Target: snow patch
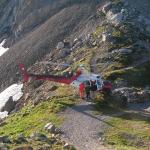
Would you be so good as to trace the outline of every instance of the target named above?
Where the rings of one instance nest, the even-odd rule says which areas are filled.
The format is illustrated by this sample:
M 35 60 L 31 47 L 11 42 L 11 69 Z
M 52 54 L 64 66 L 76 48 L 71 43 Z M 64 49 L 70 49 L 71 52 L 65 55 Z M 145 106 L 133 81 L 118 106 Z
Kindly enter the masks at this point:
M 22 89 L 23 85 L 24 84 L 14 84 L 10 86 L 2 92 L 0 94 L 0 109 L 3 107 L 8 100 L 10 96 L 12 96 L 14 101 L 17 101 L 22 97 L 23 93 L 21 89 Z M 0 112 L 0 118 L 3 118 L 7 116 L 8 114 L 8 112 Z
M 4 48 L 3 45 L 5 44 L 6 40 L 5 38 L 0 44 L 0 56 L 2 56 L 5 52 L 9 50 L 9 48 Z
M 0 112 L 0 118 L 2 119 L 7 117 L 8 116 L 8 112 L 6 111 L 2 112 Z

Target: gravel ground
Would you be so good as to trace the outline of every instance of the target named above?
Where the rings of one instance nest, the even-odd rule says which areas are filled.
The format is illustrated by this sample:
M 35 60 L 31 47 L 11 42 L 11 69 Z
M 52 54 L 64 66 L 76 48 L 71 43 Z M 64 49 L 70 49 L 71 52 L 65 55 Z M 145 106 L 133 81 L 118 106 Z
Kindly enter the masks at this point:
M 66 141 L 70 144 L 74 145 L 77 149 L 78 150 L 105 150 L 109 149 L 107 148 L 103 145 L 102 138 L 103 133 L 105 128 L 112 125 L 110 125 L 108 124 L 106 120 L 106 119 L 110 118 L 108 116 L 100 115 L 95 115 L 94 113 L 94 109 L 92 105 L 92 104 L 85 102 L 82 103 L 67 109 L 63 114 L 64 115 L 66 119 L 61 129 L 63 132 L 62 139 Z

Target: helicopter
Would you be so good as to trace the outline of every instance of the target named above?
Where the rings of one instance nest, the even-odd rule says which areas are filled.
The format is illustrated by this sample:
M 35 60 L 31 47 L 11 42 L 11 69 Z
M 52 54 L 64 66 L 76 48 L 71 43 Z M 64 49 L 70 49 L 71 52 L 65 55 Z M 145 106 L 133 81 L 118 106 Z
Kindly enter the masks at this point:
M 104 80 L 101 74 L 97 74 L 90 72 L 89 72 L 85 69 L 84 65 L 80 65 L 76 71 L 75 73 L 70 72 L 69 71 L 67 75 L 58 76 L 60 75 L 40 74 L 34 74 L 27 72 L 27 71 L 24 64 L 19 64 L 19 66 L 20 70 L 23 75 L 24 82 L 28 82 L 30 78 L 34 79 L 35 80 L 44 80 L 51 81 L 59 83 L 67 84 L 79 89 L 81 83 L 83 83 L 87 81 L 94 82 L 97 88 L 96 87 L 96 91 L 107 93 L 110 93 L 112 89 L 112 84 L 109 82 Z M 45 64 L 56 64 L 58 63 L 46 62 L 42 62 Z M 63 65 L 68 67 L 71 65 L 67 64 L 65 64 Z

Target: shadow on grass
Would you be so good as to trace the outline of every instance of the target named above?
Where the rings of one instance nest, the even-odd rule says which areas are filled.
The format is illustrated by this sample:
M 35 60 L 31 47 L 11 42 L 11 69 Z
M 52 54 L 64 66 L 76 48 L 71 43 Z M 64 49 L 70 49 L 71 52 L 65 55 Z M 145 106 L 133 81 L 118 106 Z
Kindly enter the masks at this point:
M 96 111 L 97 111 L 101 114 L 110 115 L 110 116 L 123 111 L 124 110 L 122 110 L 119 108 L 113 103 L 105 101 L 99 101 L 101 102 L 96 102 L 94 105 Z
M 129 113 L 123 114 L 119 116 L 116 117 L 126 120 L 138 121 L 142 121 L 150 124 L 150 116 L 149 116 L 146 114 L 142 113 L 138 113 L 132 112 L 133 113 Z

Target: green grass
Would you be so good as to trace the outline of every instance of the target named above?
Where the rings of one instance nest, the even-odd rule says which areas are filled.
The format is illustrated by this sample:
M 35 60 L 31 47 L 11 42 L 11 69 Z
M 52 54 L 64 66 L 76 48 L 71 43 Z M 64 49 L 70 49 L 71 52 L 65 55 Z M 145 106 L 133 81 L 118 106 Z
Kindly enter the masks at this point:
M 118 150 L 149 150 L 150 146 L 150 118 L 145 117 L 139 114 L 129 113 L 131 114 L 125 114 L 119 117 L 115 117 L 111 120 L 108 122 L 114 126 L 114 127 L 107 129 L 105 133 L 105 142 L 108 144 L 112 145 Z
M 127 80 L 129 85 L 131 86 L 138 87 L 142 87 L 150 84 L 150 77 L 149 79 L 150 73 L 150 63 L 146 63 L 146 64 L 140 67 L 131 68 L 127 70 L 122 69 L 118 70 L 116 70 L 105 73 L 105 78 L 113 81 L 117 80 L 118 78 L 122 79 Z
M 94 37 L 94 38 L 98 38 L 98 35 L 99 37 L 102 33 L 107 31 L 107 26 L 99 26 L 95 29 L 97 30 L 93 33 Z
M 91 68 L 90 66 L 92 57 L 93 57 L 94 52 L 96 48 L 93 48 L 91 49 L 87 47 L 82 47 L 84 48 L 81 48 L 77 50 L 73 53 L 70 55 L 68 59 L 71 60 L 76 59 L 76 60 L 72 65 L 71 67 L 74 72 L 76 72 L 76 71 L 82 63 L 83 66 L 84 64 L 85 69 L 86 68 L 89 72 Z
M 63 119 L 57 115 L 57 113 L 68 106 L 70 106 L 74 104 L 74 99 L 71 97 L 64 97 L 60 98 L 54 98 L 48 101 L 42 102 L 41 103 L 34 107 L 30 104 L 29 104 L 23 108 L 20 112 L 17 113 L 12 115 L 6 119 L 7 124 L 4 126 L 0 128 L 0 135 L 7 135 L 12 137 L 16 137 L 21 133 L 22 133 L 26 136 L 28 136 L 35 131 L 44 132 L 43 128 L 48 122 L 52 122 L 57 126 L 58 126 L 62 123 Z
M 6 135 L 4 136 L 9 136 L 12 142 L 11 144 L 7 144 L 7 145 L 10 149 L 14 149 L 23 146 L 30 146 L 34 148 L 35 149 L 40 149 L 38 148 L 44 149 L 47 147 L 51 147 L 48 149 L 57 150 L 63 149 L 63 142 L 60 140 L 53 144 L 49 144 L 49 142 L 31 141 L 29 140 L 27 144 L 16 144 L 14 140 L 17 139 L 20 134 L 24 134 L 27 139 L 31 134 L 35 132 L 44 134 L 48 137 L 50 141 L 53 139 L 51 134 L 45 131 L 44 127 L 47 123 L 51 122 L 57 126 L 55 127 L 60 127 L 64 120 L 63 116 L 58 115 L 59 112 L 62 111 L 68 107 L 70 107 L 74 105 L 74 104 L 78 102 L 78 98 L 74 95 L 74 91 L 71 87 L 67 86 L 61 86 L 54 91 L 58 94 L 57 95 L 46 101 L 41 102 L 35 106 L 34 107 L 31 100 L 28 105 L 23 107 L 19 112 L 11 115 L 5 120 L 6 124 L 5 126 L 0 127 L 0 134 L 1 136 Z M 69 149 L 72 150 L 76 150 L 73 148 Z

